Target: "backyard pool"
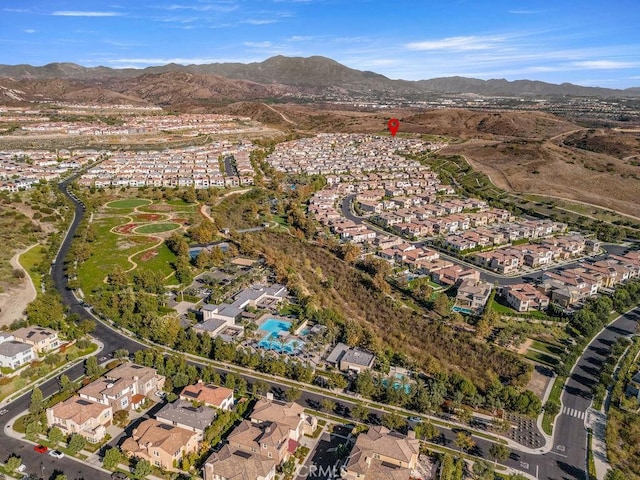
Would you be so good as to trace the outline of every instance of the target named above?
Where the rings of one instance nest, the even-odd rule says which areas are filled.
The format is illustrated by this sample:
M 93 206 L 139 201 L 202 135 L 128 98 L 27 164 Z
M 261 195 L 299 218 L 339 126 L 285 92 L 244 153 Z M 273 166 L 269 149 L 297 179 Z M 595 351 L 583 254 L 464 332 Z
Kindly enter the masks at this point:
M 304 346 L 304 342 L 297 338 L 290 339 L 283 341 L 289 334 L 289 330 L 291 326 L 291 322 L 274 318 L 270 318 L 260 325 L 259 329 L 268 333 L 259 341 L 257 345 L 262 348 L 279 352 L 280 353 L 297 353 Z

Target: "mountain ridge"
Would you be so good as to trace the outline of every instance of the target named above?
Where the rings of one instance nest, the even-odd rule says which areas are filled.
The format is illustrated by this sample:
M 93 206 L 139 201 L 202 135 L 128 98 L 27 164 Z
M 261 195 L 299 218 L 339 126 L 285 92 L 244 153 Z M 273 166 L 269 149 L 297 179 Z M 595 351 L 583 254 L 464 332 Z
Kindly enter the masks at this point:
M 640 86 L 622 90 L 599 87 L 588 87 L 568 83 L 556 84 L 534 80 L 479 79 L 464 77 L 443 77 L 414 81 L 390 78 L 372 71 L 362 71 L 348 67 L 332 59 L 320 56 L 302 57 L 289 57 L 278 55 L 260 62 L 244 63 L 219 63 L 182 65 L 173 63 L 139 69 L 132 68 L 116 69 L 102 66 L 87 67 L 67 62 L 56 62 L 41 66 L 21 65 L 0 65 L 0 75 L 15 80 L 31 80 L 60 79 L 94 81 L 105 81 L 111 79 L 131 79 L 145 75 L 175 72 L 217 76 L 264 85 L 281 85 L 308 92 L 317 92 L 328 89 L 356 92 L 364 91 L 393 92 L 408 94 L 422 94 L 430 92 L 485 95 L 528 96 L 586 96 L 613 97 L 640 96 Z

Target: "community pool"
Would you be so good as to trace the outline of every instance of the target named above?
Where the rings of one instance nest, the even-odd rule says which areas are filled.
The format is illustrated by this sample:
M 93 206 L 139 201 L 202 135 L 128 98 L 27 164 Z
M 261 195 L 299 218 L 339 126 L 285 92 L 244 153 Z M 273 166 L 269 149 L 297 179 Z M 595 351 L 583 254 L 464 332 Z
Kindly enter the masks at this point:
M 268 350 L 272 350 L 281 353 L 296 353 L 300 351 L 304 345 L 304 342 L 298 338 L 290 339 L 285 342 L 280 340 L 281 334 L 288 335 L 292 323 L 288 321 L 272 318 L 270 318 L 260 325 L 259 329 L 268 333 L 258 342 L 257 346 Z
M 398 390 L 402 387 L 402 383 L 398 381 L 394 381 L 392 385 L 394 390 Z M 411 385 L 409 384 L 405 384 L 404 386 L 404 390 L 406 394 L 410 394 L 411 390 Z M 388 382 L 387 378 L 382 380 L 382 384 L 385 388 L 388 386 Z M 396 377 L 397 379 L 397 374 Z

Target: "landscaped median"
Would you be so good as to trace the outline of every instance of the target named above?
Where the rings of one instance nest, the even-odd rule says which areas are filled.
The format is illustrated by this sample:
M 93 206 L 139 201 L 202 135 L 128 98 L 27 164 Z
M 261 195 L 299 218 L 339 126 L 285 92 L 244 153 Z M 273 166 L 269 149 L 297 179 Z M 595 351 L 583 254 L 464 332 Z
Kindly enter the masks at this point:
M 607 315 L 608 322 L 598 331 L 591 334 L 588 338 L 584 339 L 584 347 L 580 353 L 574 352 L 569 358 L 572 362 L 567 362 L 564 366 L 564 371 L 568 373 L 565 375 L 558 375 L 555 380 L 549 397 L 544 407 L 544 412 L 541 424 L 544 432 L 551 436 L 553 432 L 553 425 L 555 418 L 561 411 L 561 405 L 560 401 L 564 386 L 571 372 L 582 354 L 600 333 L 621 316 L 625 315 L 638 307 L 638 304 L 624 313 L 614 312 Z

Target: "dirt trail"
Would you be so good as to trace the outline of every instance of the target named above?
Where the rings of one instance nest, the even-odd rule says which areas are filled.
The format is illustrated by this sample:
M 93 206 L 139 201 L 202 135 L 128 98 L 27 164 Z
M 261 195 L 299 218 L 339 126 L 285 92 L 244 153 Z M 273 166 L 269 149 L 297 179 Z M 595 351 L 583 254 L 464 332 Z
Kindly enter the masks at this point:
M 19 263 L 19 256 L 39 244 L 35 244 L 17 253 L 12 257 L 10 262 L 13 268 L 19 269 L 25 271 L 25 276 L 20 285 L 12 286 L 6 289 L 0 296 L 0 327 L 10 324 L 21 317 L 28 304 L 36 298 L 36 290 L 30 277 L 26 271 Z

